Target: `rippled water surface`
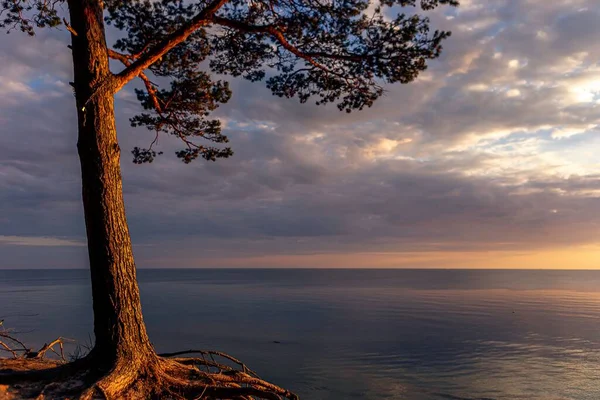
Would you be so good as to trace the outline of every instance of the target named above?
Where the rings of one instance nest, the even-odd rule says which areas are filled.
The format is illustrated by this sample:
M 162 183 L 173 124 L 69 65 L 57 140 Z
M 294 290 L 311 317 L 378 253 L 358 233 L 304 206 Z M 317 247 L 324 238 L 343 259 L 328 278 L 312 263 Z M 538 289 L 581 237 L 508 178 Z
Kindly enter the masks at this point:
M 159 351 L 172 351 L 190 348 L 207 348 L 225 351 L 243 359 L 264 377 L 296 391 L 305 400 L 384 399 L 511 399 L 600 399 L 600 271 L 320 270 L 140 270 L 139 277 L 145 317 L 152 341 Z M 91 297 L 87 270 L 52 270 L 20 271 L 0 270 L 0 318 L 5 318 L 5 326 L 19 329 L 27 342 L 38 345 L 57 336 L 70 336 L 86 344 L 92 335 Z

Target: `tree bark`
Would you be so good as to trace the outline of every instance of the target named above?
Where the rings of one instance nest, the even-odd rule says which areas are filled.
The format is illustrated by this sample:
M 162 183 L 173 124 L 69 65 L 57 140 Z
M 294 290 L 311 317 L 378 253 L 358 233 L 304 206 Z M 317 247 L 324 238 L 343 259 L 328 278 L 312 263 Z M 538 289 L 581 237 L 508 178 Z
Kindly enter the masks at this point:
M 117 139 L 114 115 L 114 97 L 112 92 L 100 86 L 111 76 L 108 59 L 103 18 L 103 5 L 101 0 L 68 0 L 72 29 L 72 48 L 74 68 L 74 80 L 78 117 L 78 147 L 82 176 L 82 190 L 91 274 L 94 320 L 95 345 L 91 355 L 96 363 L 112 368 L 120 361 L 124 360 L 135 365 L 145 357 L 156 357 L 147 335 L 142 313 L 130 236 L 125 213 L 120 166 L 120 150 Z

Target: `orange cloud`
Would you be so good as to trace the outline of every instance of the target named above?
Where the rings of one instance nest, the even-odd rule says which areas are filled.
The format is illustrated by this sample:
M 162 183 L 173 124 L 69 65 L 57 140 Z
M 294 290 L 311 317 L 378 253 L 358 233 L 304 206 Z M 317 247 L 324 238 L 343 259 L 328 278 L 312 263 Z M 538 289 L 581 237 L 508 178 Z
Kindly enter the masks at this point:
M 553 249 L 544 249 L 528 251 L 482 251 L 460 252 L 443 251 L 433 252 L 372 252 L 348 253 L 274 255 L 196 260 L 196 262 L 187 262 L 182 267 L 198 267 L 273 268 L 433 268 L 456 269 L 462 268 L 469 269 L 600 269 L 600 244 Z

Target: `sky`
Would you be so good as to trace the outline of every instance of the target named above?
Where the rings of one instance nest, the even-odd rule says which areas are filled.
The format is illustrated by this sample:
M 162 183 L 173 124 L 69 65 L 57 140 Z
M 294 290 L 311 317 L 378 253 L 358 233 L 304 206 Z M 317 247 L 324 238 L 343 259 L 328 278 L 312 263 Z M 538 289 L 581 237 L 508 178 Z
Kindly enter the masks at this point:
M 217 111 L 236 155 L 212 164 L 199 160 L 186 166 L 173 154 L 180 144 L 168 137 L 160 138 L 158 149 L 166 152 L 149 165 L 133 165 L 129 151 L 135 146 L 146 147 L 154 139 L 151 131 L 130 127 L 128 119 L 140 110 L 131 83 L 116 96 L 117 127 L 121 144 L 125 202 L 138 268 L 261 267 L 390 268 L 600 268 L 600 40 L 600 3 L 596 0 L 462 0 L 460 9 L 445 8 L 429 13 L 434 28 L 452 30 L 453 36 L 444 43 L 444 53 L 413 84 L 386 86 L 387 94 L 368 110 L 346 114 L 333 106 L 321 107 L 272 96 L 263 84 L 229 78 L 233 91 L 232 100 Z M 76 117 L 74 99 L 68 82 L 72 79 L 68 32 L 64 29 L 39 31 L 35 39 L 16 33 L 0 37 L 0 268 L 84 268 L 88 267 L 76 143 Z

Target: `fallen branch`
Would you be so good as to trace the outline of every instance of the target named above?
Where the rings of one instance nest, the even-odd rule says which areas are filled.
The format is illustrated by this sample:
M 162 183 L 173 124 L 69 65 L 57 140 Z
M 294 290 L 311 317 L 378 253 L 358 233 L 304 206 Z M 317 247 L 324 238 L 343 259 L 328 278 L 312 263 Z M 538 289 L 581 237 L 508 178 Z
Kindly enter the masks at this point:
M 17 358 L 18 356 L 17 352 L 4 343 L 5 342 L 0 341 L 0 346 L 2 346 L 3 350 L 4 350 L 8 351 L 12 353 L 14 358 Z
M 38 351 L 34 351 L 12 335 L 10 335 L 8 331 L 0 331 L 0 337 L 5 339 L 4 341 L 0 341 L 0 350 L 11 352 L 14 358 L 32 358 L 43 359 L 48 351 L 51 351 L 59 357 L 60 357 L 63 362 L 67 362 L 64 355 L 64 343 L 68 342 L 70 343 L 75 342 L 74 340 L 60 337 L 49 343 L 44 344 Z M 60 353 L 53 347 L 59 345 Z M 8 341 L 14 343 L 13 346 L 9 346 Z M 15 343 L 19 348 L 14 347 Z
M 73 340 L 60 337 L 50 343 L 46 343 L 39 351 L 35 352 L 30 352 L 26 354 L 26 358 L 36 358 L 43 359 L 45 355 L 48 351 L 51 351 L 58 356 L 61 357 L 61 360 L 66 362 L 64 354 L 64 349 L 63 345 L 65 341 L 70 342 L 76 342 Z M 53 347 L 58 344 L 60 349 L 60 355 Z
M 31 349 L 27 348 L 24 343 L 9 334 L 9 332 L 5 330 L 0 331 L 0 337 L 5 339 L 2 346 L 6 351 L 10 351 L 17 359 L 16 353 L 19 352 L 28 353 Z M 9 346 L 6 342 L 7 341 L 14 343 L 13 346 Z M 15 348 L 13 347 L 16 343 L 20 348 Z

